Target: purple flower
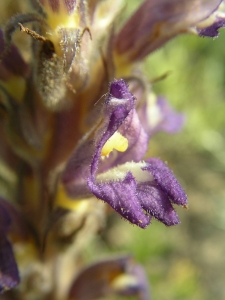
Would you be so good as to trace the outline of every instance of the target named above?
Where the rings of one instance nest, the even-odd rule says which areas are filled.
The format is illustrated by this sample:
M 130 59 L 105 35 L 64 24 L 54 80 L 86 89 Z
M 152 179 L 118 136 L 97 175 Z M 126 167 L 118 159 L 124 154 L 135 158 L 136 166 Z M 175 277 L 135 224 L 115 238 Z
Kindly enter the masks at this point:
M 103 110 L 104 114 L 103 119 L 96 131 L 91 133 L 91 139 L 84 140 L 72 156 L 64 172 L 63 179 L 65 186 L 71 197 L 76 197 L 78 191 L 82 193 L 78 188 L 81 182 L 83 175 L 83 192 L 86 197 L 88 196 L 88 191 L 85 185 L 85 180 L 87 180 L 89 189 L 96 197 L 105 201 L 116 211 L 123 217 L 132 223 L 144 228 L 150 223 L 151 216 L 153 216 L 168 226 L 178 224 L 179 220 L 173 208 L 171 202 L 183 206 L 187 205 L 187 199 L 185 193 L 168 167 L 162 162 L 156 159 L 142 160 L 147 150 L 148 136 L 145 132 L 142 126 L 135 109 L 135 99 L 129 91 L 127 86 L 123 80 L 115 80 L 110 86 Z M 115 151 L 114 148 L 120 151 L 121 143 L 121 137 L 127 140 L 127 147 L 120 152 Z

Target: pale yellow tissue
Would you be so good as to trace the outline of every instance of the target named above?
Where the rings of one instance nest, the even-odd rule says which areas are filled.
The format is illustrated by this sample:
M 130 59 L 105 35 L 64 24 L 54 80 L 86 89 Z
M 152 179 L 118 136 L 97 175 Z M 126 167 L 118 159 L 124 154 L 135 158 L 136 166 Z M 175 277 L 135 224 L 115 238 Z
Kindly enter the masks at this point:
M 129 172 L 133 173 L 132 174 L 138 182 L 146 182 L 154 180 L 153 176 L 147 171 L 142 168 L 146 167 L 146 163 L 144 161 L 142 162 L 137 162 L 139 163 L 133 162 L 128 162 L 126 163 L 110 169 L 107 171 L 98 175 L 97 176 L 96 181 L 97 183 L 123 180 L 127 174 Z
M 134 277 L 134 276 L 126 274 L 122 274 L 118 276 L 111 282 L 111 285 L 115 291 L 122 291 L 126 289 L 127 287 L 136 286 L 137 286 L 138 282 L 137 283 L 137 278 Z
M 118 132 L 115 132 L 109 139 L 105 144 L 102 149 L 101 156 L 104 156 L 102 157 L 109 155 L 114 149 L 120 152 L 124 152 L 127 150 L 128 146 L 128 140 Z
M 114 52 L 114 63 L 116 67 L 115 66 L 116 73 L 116 77 L 122 77 L 130 75 L 130 72 L 131 74 L 133 67 L 134 69 L 134 64 L 131 64 L 127 57 L 127 55 L 122 55 L 116 52 Z
M 50 27 L 52 29 L 46 32 L 46 37 L 50 39 L 53 43 L 55 47 L 55 50 L 58 55 L 62 55 L 61 50 L 60 39 L 61 41 L 61 36 L 59 33 L 59 29 L 62 28 L 70 28 L 79 29 L 80 17 L 80 16 L 77 10 L 76 10 L 72 13 L 69 15 L 65 7 L 64 6 L 60 8 L 59 13 L 57 13 L 53 12 L 51 8 L 48 6 L 46 6 L 45 10 L 47 14 L 48 22 L 48 23 Z
M 210 16 L 210 17 L 206 19 L 201 22 L 200 21 L 197 25 L 198 28 L 203 28 L 211 26 L 216 20 L 216 16 L 217 15 L 213 14 L 211 15 Z
M 86 199 L 78 200 L 74 199 L 69 197 L 66 192 L 63 186 L 61 185 L 59 185 L 55 200 L 55 205 L 61 207 L 65 209 L 82 212 L 87 210 L 89 203 L 89 201 L 84 200 Z
M 156 127 L 161 121 L 162 119 L 162 113 L 160 108 L 157 104 L 157 98 L 155 94 L 153 93 L 152 93 L 148 96 L 147 103 L 147 114 L 149 123 L 152 128 Z
M 95 28 L 101 30 L 106 28 L 111 25 L 113 21 L 120 12 L 123 6 L 125 5 L 123 0 L 109 0 L 107 1 L 99 1 L 95 11 L 95 17 L 96 21 L 94 24 Z M 110 10 L 110 14 L 109 12 Z
M 60 28 L 77 28 L 79 25 L 80 20 L 80 16 L 77 10 L 75 10 L 70 14 L 68 14 L 66 7 L 60 7 L 59 12 L 53 12 L 51 8 L 47 5 L 45 6 L 45 10 L 47 14 L 48 22 L 49 26 L 53 29 Z

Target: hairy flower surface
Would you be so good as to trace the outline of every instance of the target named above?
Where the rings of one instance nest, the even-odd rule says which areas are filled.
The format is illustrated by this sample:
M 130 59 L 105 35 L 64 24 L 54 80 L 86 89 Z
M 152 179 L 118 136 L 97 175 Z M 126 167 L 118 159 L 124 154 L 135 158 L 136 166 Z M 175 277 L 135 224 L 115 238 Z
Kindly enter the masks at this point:
M 145 0 L 129 19 L 123 24 L 120 16 L 125 2 L 121 0 L 92 1 L 84 0 L 27 0 L 27 13 L 13 15 L 0 30 L 0 139 L 0 181 L 1 185 L 0 218 L 0 293 L 11 290 L 3 294 L 1 299 L 83 299 L 87 300 L 110 295 L 134 295 L 139 299 L 146 300 L 150 298 L 143 269 L 127 257 L 105 260 L 80 272 L 79 259 L 85 246 L 97 232 L 104 227 L 107 206 L 113 209 L 127 221 L 145 229 L 154 217 L 169 227 L 180 222 L 173 205 L 187 206 L 186 194 L 167 164 L 157 158 L 147 157 L 149 143 L 154 134 L 161 130 L 170 133 L 180 131 L 185 117 L 174 111 L 163 97 L 155 97 L 148 80 L 142 72 L 141 65 L 143 58 L 178 34 L 187 33 L 213 37 L 218 36 L 218 29 L 225 24 L 220 0 Z M 13 35 L 17 30 L 17 40 Z M 17 289 L 12 289 L 21 281 Z

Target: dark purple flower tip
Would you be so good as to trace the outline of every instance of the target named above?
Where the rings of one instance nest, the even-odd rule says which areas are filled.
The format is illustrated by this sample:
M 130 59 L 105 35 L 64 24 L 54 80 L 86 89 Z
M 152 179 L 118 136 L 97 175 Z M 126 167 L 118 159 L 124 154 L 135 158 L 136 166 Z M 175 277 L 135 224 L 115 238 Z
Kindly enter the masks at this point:
M 39 0 L 40 4 L 47 10 L 47 9 L 51 9 L 53 13 L 58 13 L 63 12 L 63 11 L 65 8 L 70 15 L 74 10 L 76 6 L 77 2 L 77 0 Z
M 217 16 L 214 21 L 212 25 L 202 28 L 198 28 L 197 26 L 197 32 L 200 36 L 205 37 L 218 37 L 219 35 L 219 29 L 225 27 L 225 18 L 224 16 L 222 17 Z
M 111 258 L 94 264 L 88 267 L 81 272 L 74 281 L 71 287 L 69 294 L 69 299 L 90 300 L 97 299 L 108 296 L 112 295 L 116 296 L 137 296 L 137 299 L 142 300 L 149 300 L 150 298 L 147 278 L 143 269 L 141 266 L 134 263 L 130 256 L 125 256 L 123 257 L 115 258 Z
M 19 284 L 20 279 L 19 278 L 19 274 L 18 270 L 17 265 L 14 258 L 12 247 L 10 243 L 7 238 L 7 234 L 9 229 L 10 223 L 10 217 L 5 208 L 0 205 L 0 293 L 2 293 L 14 287 Z
M 97 198 L 101 199 L 106 202 L 118 213 L 124 218 L 130 222 L 142 228 L 146 228 L 150 223 L 150 216 L 145 213 L 142 208 L 137 197 L 136 193 L 136 189 L 137 183 L 131 172 L 126 173 L 124 178 L 119 180 L 118 178 L 120 170 L 116 171 L 114 175 L 112 172 L 113 178 L 109 181 L 104 182 L 100 177 L 99 183 L 93 182 L 91 178 L 88 181 L 88 185 L 91 191 Z
M 110 84 L 109 89 L 109 93 L 110 97 L 120 99 L 126 99 L 128 96 L 130 99 L 131 95 L 129 91 L 128 92 L 128 87 L 124 80 L 122 79 L 118 80 L 115 80 Z
M 147 183 L 142 183 L 138 184 L 137 188 L 137 192 L 140 203 L 143 209 L 148 213 L 161 222 L 168 226 L 176 225 L 180 223 L 178 216 L 175 211 L 170 201 L 168 194 L 161 189 L 155 182 L 145 182 Z
M 134 109 L 135 103 L 135 98 L 130 92 L 128 86 L 124 80 L 122 79 L 116 80 L 118 79 L 113 79 L 115 80 L 111 82 L 109 86 L 109 91 L 107 95 L 106 95 L 104 107 L 104 116 L 102 116 L 108 120 L 106 121 L 110 124 L 105 124 L 105 126 L 108 125 L 108 127 L 113 128 L 117 126 L 117 127 L 116 131 L 118 128 L 127 116 L 132 109 Z
M 1 234 L 0 241 L 0 293 L 2 293 L 18 285 L 20 281 L 18 269 L 15 261 L 11 245 L 7 238 Z
M 160 189 L 167 194 L 171 201 L 176 204 L 179 205 L 186 207 L 187 205 L 187 196 L 185 192 L 174 175 L 172 171 L 168 168 L 168 166 L 159 159 L 157 158 L 151 158 L 147 160 L 147 167 L 144 168 L 144 170 L 148 170 L 153 176 L 155 181 Z

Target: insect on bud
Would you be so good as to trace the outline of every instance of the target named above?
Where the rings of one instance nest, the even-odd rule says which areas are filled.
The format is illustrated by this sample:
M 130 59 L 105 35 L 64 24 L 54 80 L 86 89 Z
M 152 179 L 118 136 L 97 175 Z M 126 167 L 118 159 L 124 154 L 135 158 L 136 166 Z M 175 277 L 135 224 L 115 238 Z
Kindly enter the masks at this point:
M 50 40 L 45 40 L 41 46 L 36 66 L 35 79 L 37 86 L 37 88 L 43 100 L 45 105 L 50 109 L 57 110 L 63 105 L 64 96 L 66 92 L 66 75 L 62 72 L 63 68 L 63 61 L 59 58 L 55 52 L 54 45 Z
M 34 76 L 38 92 L 41 96 L 46 107 L 54 112 L 68 107 L 69 103 L 65 96 L 68 89 L 75 93 L 75 91 L 69 81 L 69 75 L 75 58 L 80 48 L 80 44 L 85 31 L 89 32 L 91 38 L 91 34 L 89 28 L 85 27 L 82 32 L 80 29 L 72 28 L 59 28 L 52 36 L 52 42 L 50 39 L 43 36 L 34 31 L 24 27 L 20 22 L 19 25 L 21 31 L 26 33 L 39 43 L 37 54 L 37 58 L 35 61 L 35 76 Z
M 43 99 L 44 103 L 49 109 L 54 110 L 60 110 L 68 106 L 71 103 L 68 103 L 68 99 L 65 99 L 65 96 L 68 89 L 75 93 L 75 91 L 69 82 L 69 77 L 75 57 L 79 51 L 80 47 L 80 43 L 83 35 L 86 30 L 89 31 L 86 27 L 82 32 L 78 29 L 66 29 L 62 28 L 58 32 L 61 38 L 59 44 L 60 48 L 57 49 L 51 40 L 47 39 L 43 41 L 41 46 L 36 64 L 36 78 L 35 78 L 38 90 Z

